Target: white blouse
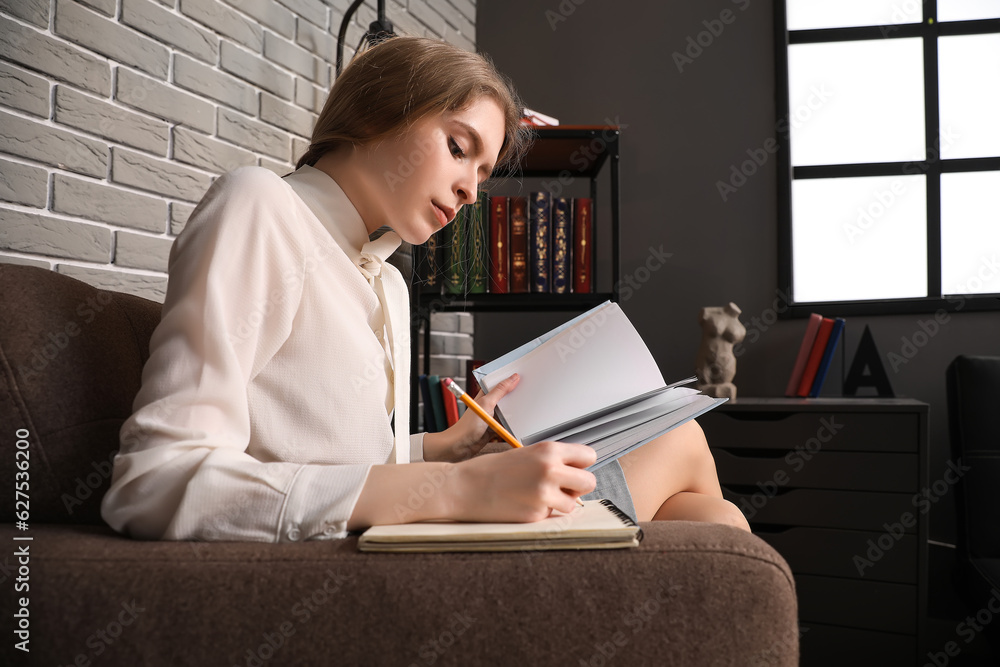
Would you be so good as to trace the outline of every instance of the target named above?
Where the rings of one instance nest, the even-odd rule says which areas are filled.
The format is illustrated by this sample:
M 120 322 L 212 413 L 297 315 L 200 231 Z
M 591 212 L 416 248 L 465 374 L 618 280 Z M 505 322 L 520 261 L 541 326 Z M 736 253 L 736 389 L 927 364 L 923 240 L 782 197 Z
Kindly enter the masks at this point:
M 284 179 L 260 167 L 245 167 L 220 177 L 207 192 L 170 249 L 168 287 L 159 325 L 155 328 L 132 415 L 122 426 L 111 486 L 102 503 L 102 516 L 113 529 L 142 539 L 286 541 L 341 538 L 372 464 L 387 463 L 393 449 L 391 359 L 385 348 L 384 319 L 378 297 L 357 266 L 368 234 L 362 218 L 338 184 L 325 173 L 307 165 Z M 422 461 L 422 433 L 410 437 L 410 461 Z

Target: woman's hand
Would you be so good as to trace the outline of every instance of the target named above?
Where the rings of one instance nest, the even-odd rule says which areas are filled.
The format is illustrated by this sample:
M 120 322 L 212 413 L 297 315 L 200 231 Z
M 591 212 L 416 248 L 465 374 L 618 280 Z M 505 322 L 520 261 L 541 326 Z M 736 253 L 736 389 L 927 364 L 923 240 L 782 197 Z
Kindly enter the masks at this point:
M 424 461 L 457 462 L 467 460 L 476 454 L 490 441 L 498 438 L 483 420 L 467 408 L 456 424 L 441 432 L 424 434 Z M 484 395 L 481 390 L 474 400 L 489 414 L 493 416 L 496 405 L 500 399 L 516 387 L 520 379 L 518 374 L 514 374 L 496 385 L 491 392 Z
M 372 466 L 347 526 L 350 531 L 376 525 L 440 519 L 463 521 L 496 522 L 533 522 L 548 517 L 554 508 L 566 514 L 574 510 L 576 498 L 593 491 L 596 485 L 595 475 L 584 469 L 596 462 L 596 452 L 586 445 L 547 441 L 526 447 L 478 457 L 459 463 L 422 462 L 405 465 L 385 464 Z
M 596 463 L 596 452 L 586 445 L 549 441 L 545 441 L 530 446 L 472 459 L 456 465 L 450 515 L 457 521 L 472 521 L 532 522 L 548 517 L 553 509 L 566 513 L 573 511 L 577 498 L 594 490 L 597 484 L 594 474 L 584 469 Z

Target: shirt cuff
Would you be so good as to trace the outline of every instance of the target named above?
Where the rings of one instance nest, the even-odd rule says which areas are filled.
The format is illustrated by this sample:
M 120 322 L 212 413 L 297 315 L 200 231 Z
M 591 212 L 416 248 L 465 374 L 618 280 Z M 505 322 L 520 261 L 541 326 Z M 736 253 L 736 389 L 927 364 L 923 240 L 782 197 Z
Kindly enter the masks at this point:
M 424 462 L 423 453 L 423 440 L 425 433 L 410 434 L 410 462 Z
M 370 470 L 372 464 L 330 465 L 302 465 L 298 471 L 287 494 L 276 536 L 276 542 L 290 542 L 319 539 L 338 539 L 347 536 L 347 526 Z

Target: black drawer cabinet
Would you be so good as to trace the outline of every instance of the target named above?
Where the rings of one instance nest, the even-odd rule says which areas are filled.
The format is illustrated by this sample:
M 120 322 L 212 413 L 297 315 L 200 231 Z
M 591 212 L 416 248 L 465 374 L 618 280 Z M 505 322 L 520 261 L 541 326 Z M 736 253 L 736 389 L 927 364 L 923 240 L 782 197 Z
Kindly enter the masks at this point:
M 699 418 L 713 452 L 725 496 L 743 510 L 754 532 L 783 555 L 795 574 L 798 595 L 803 667 L 920 665 L 926 654 L 921 645 L 926 615 L 927 507 L 920 494 L 927 489 L 928 405 L 909 399 L 773 399 L 733 400 Z

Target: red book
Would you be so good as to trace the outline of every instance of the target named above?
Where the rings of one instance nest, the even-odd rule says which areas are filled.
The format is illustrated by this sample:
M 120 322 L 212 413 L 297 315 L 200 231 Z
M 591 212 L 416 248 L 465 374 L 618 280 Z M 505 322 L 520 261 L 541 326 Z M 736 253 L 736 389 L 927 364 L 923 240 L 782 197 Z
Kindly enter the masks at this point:
M 795 397 L 809 358 L 819 329 L 823 319 L 820 315 L 813 313 L 811 315 L 788 383 L 785 394 L 788 397 Z
M 481 390 L 480 386 L 474 375 L 473 371 L 486 363 L 486 360 L 476 359 L 466 360 L 466 392 L 470 397 L 475 398 Z
M 510 247 L 511 275 L 510 293 L 529 293 L 528 262 L 528 237 L 527 214 L 527 202 L 526 197 L 511 197 L 509 203 L 510 229 Z
M 575 203 L 573 238 L 573 292 L 580 293 L 588 293 L 592 291 L 592 256 L 593 246 L 592 239 L 593 233 L 592 200 L 588 198 L 576 198 Z
M 489 219 L 490 251 L 489 291 L 495 293 L 509 293 L 509 274 L 510 256 L 509 249 L 508 199 L 504 196 L 495 196 L 490 198 L 490 215 Z
M 459 420 L 458 403 L 456 396 L 442 383 L 440 389 L 442 394 L 446 418 L 448 427 L 453 426 Z
M 807 397 L 812 386 L 828 342 L 834 324 L 834 320 L 830 318 L 823 318 L 818 331 L 807 362 L 797 392 L 797 396 L 802 397 Z

